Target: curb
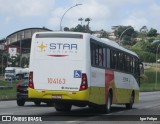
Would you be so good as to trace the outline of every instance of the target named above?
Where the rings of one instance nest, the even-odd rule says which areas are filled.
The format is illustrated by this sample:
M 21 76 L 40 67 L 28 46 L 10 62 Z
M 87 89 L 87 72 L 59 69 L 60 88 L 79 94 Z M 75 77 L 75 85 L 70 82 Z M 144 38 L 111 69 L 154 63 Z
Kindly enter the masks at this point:
M 1 99 L 0 97 L 0 102 L 3 101 L 11 101 L 16 100 L 16 98 L 6 99 L 8 98 L 4 99 L 6 98 L 2 99 L 4 98 Z

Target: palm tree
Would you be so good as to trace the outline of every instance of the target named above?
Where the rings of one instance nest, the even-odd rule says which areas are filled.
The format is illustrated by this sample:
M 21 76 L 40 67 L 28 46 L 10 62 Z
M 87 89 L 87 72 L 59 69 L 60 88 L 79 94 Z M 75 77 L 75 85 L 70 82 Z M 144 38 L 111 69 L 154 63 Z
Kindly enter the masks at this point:
M 90 31 L 89 26 L 89 24 L 91 20 L 91 18 L 86 18 L 85 21 L 88 22 L 87 26 L 85 27 L 88 29 L 86 29 L 88 33 Z
M 80 18 L 77 20 L 81 22 L 81 26 L 82 24 L 83 18 Z
M 91 20 L 91 18 L 86 18 L 85 21 L 89 23 L 88 24 L 87 23 L 88 27 Z

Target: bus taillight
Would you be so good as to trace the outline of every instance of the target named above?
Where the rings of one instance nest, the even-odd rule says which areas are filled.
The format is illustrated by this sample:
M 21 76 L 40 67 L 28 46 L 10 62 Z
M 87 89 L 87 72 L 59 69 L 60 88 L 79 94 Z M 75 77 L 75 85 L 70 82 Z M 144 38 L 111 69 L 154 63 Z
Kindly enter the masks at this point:
M 30 72 L 29 77 L 29 87 L 33 89 L 34 89 L 33 78 L 33 72 Z
M 81 85 L 80 86 L 80 91 L 84 90 L 88 88 L 87 75 L 84 73 L 82 73 Z

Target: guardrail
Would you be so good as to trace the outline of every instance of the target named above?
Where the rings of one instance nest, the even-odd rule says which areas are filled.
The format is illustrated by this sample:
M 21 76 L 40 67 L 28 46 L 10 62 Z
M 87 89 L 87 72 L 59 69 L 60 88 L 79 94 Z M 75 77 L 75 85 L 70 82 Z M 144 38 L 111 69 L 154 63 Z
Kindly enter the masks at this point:
M 12 89 L 14 87 L 12 86 L 0 86 L 0 90 Z

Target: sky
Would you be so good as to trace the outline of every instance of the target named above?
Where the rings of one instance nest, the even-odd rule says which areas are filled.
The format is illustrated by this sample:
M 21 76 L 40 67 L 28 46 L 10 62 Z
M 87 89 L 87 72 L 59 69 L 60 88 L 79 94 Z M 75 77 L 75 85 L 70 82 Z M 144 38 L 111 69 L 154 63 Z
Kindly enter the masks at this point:
M 84 19 L 89 18 L 91 19 L 90 23 L 90 27 L 93 31 L 104 29 L 102 30 L 111 31 L 111 26 L 119 26 L 117 25 L 129 26 L 129 25 L 133 26 L 135 30 L 139 31 L 140 27 L 147 26 L 148 29 L 152 28 L 156 29 L 160 34 L 160 0 L 0 0 L 0 40 L 15 32 L 27 28 L 38 27 L 40 28 L 45 27 L 54 31 L 60 30 L 60 22 L 63 15 L 64 15 L 61 24 L 62 27 L 68 27 L 70 28 L 75 27 L 80 24 L 79 17 Z M 68 9 L 77 4 L 83 4 L 78 6 Z M 82 24 L 85 25 L 88 23 L 83 20 Z

